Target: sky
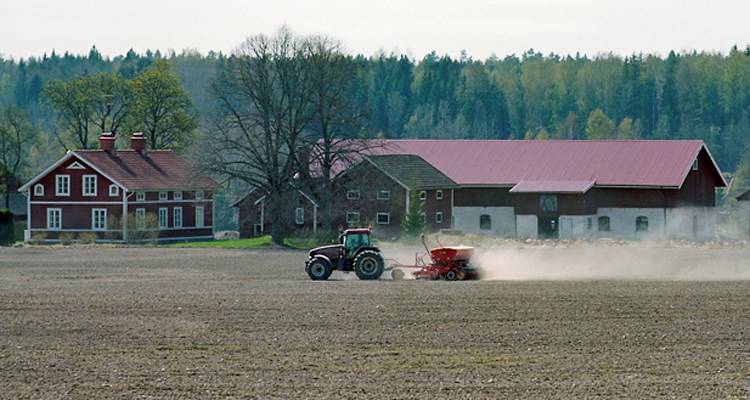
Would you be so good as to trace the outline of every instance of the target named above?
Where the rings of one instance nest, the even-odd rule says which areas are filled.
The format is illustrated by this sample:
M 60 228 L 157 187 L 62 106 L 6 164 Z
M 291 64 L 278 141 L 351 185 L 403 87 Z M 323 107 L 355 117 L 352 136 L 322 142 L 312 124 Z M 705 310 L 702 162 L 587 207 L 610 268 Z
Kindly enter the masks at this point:
M 544 54 L 595 56 L 606 52 L 624 56 L 639 53 L 666 56 L 670 51 L 727 53 L 734 44 L 743 49 L 750 43 L 750 0 L 375 0 L 321 0 L 315 1 L 265 0 L 1 0 L 0 5 L 0 56 L 17 60 L 52 53 L 88 54 L 93 45 L 106 57 L 122 56 L 131 48 L 141 54 L 148 50 L 166 52 L 192 50 L 205 54 L 210 51 L 230 53 L 247 38 L 260 34 L 274 35 L 284 24 L 295 34 L 322 34 L 341 41 L 348 53 L 371 56 L 381 53 L 405 54 L 418 61 L 431 52 L 456 58 L 464 51 L 475 60 L 521 54 L 532 48 Z

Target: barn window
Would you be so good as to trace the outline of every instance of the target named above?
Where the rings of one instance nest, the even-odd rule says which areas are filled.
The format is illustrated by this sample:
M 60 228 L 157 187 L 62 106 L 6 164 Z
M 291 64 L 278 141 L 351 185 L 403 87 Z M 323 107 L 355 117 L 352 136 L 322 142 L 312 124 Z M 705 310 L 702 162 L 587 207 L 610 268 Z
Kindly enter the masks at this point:
M 145 197 L 145 192 L 137 192 L 136 195 L 136 201 L 138 202 L 145 201 L 146 195 Z
M 137 208 L 136 211 L 136 229 L 141 230 L 145 229 L 145 225 L 146 217 L 145 208 Z
M 442 200 L 443 198 L 443 191 L 441 190 L 436 190 L 436 199 L 438 200 Z
M 347 199 L 350 200 L 359 200 L 360 198 L 360 191 L 357 189 L 347 190 Z
M 544 212 L 553 212 L 557 211 L 558 207 L 558 200 L 557 195 L 553 194 L 544 194 L 540 196 L 540 210 Z
M 648 232 L 648 217 L 644 216 L 638 216 L 636 219 L 636 232 Z
M 346 221 L 349 226 L 355 226 L 359 224 L 360 220 L 360 213 L 358 212 L 351 212 L 351 211 L 346 213 Z
M 423 201 L 427 199 L 427 192 L 425 191 L 420 191 L 419 194 L 419 200 Z
M 117 196 L 119 193 L 119 189 L 117 185 L 113 184 L 112 183 L 109 187 L 109 195 L 112 196 Z
M 195 193 L 195 199 L 198 200 L 203 200 L 205 195 L 203 190 L 197 190 Z
M 443 222 L 443 214 L 441 211 L 437 211 L 435 215 L 435 223 L 438 224 L 442 224 Z
M 177 228 L 183 226 L 183 218 L 182 207 L 175 207 L 173 210 L 173 226 Z
M 610 230 L 610 218 L 607 216 L 600 216 L 598 219 L 598 231 L 603 232 L 609 232 Z
M 173 193 L 173 199 L 176 200 L 182 200 L 183 196 L 181 191 L 176 191 L 174 192 Z
M 36 184 L 34 187 L 34 195 L 37 196 L 43 196 L 44 194 L 44 186 L 41 184 Z
M 295 209 L 295 223 L 299 225 L 305 224 L 304 223 L 304 208 L 303 208 L 300 207 Z
M 197 206 L 195 210 L 195 226 L 198 227 L 204 227 L 205 225 L 205 214 L 204 207 L 202 206 Z
M 159 192 L 159 200 L 162 201 L 166 201 L 168 199 L 168 195 L 167 192 Z
M 486 214 L 482 214 L 481 216 L 480 214 L 480 230 L 491 230 L 491 216 Z
M 390 214 L 386 212 L 381 212 L 377 213 L 377 223 L 382 225 L 386 225 L 390 223 Z
M 380 200 L 389 200 L 390 198 L 390 190 L 380 190 L 377 195 L 377 199 Z
M 698 161 L 697 159 L 693 161 L 692 169 L 693 171 L 697 171 L 698 169 Z

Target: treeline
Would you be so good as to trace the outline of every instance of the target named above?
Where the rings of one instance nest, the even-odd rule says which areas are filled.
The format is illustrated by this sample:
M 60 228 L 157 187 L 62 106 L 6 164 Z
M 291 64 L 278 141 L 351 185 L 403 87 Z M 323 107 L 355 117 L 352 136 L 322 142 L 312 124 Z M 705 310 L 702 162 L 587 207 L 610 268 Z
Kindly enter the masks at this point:
M 638 54 L 624 57 L 607 53 L 593 57 L 546 55 L 531 50 L 519 56 L 474 60 L 467 56 L 456 59 L 432 53 L 419 61 L 402 55 L 348 56 L 355 67 L 354 103 L 364 114 L 358 134 L 365 137 L 408 138 L 527 139 L 702 139 L 707 143 L 723 170 L 735 171 L 745 157 L 750 139 L 750 48 L 742 50 L 735 47 L 728 54 L 708 53 L 671 53 L 665 57 Z M 228 56 L 218 53 L 200 54 L 190 51 L 166 54 L 155 53 L 138 54 L 132 51 L 114 58 L 103 57 L 94 46 L 87 55 L 53 54 L 18 61 L 0 58 L 0 105 L 13 105 L 26 111 L 32 124 L 38 128 L 42 137 L 52 137 L 55 126 L 52 116 L 42 105 L 41 96 L 46 84 L 54 80 L 63 81 L 103 73 L 117 74 L 130 80 L 160 59 L 167 60 L 185 90 L 193 98 L 195 111 L 204 118 L 217 100 L 209 92 L 209 82 L 227 64 Z M 59 156 L 64 151 L 51 140 L 41 140 L 48 148 L 37 147 L 31 156 L 33 172 L 48 162 L 49 155 Z

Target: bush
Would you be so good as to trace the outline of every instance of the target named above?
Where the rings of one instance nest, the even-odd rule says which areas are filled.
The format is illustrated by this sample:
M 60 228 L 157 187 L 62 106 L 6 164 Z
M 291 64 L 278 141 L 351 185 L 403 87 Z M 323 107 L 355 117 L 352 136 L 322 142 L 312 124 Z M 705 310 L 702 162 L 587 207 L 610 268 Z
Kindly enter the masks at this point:
M 35 245 L 39 245 L 44 244 L 47 237 L 46 233 L 42 232 L 36 232 L 38 233 L 34 233 L 31 237 L 30 243 Z
M 158 223 L 158 216 L 153 213 L 148 213 L 139 219 L 135 213 L 128 213 L 126 217 L 127 227 L 127 243 L 142 242 L 155 242 L 159 235 L 160 229 Z M 108 229 L 104 237 L 109 240 L 122 240 L 122 234 L 123 218 L 118 218 L 114 217 L 109 219 L 108 224 Z
M 59 236 L 59 240 L 60 244 L 65 245 L 69 245 L 73 243 L 73 234 L 68 232 L 61 232 Z
M 97 234 L 96 234 L 92 232 L 84 232 L 79 235 L 79 242 L 82 244 L 95 244 L 98 238 Z
M 13 223 L 13 215 L 10 210 L 6 209 L 0 209 L 0 245 L 9 245 L 15 243 L 15 235 Z

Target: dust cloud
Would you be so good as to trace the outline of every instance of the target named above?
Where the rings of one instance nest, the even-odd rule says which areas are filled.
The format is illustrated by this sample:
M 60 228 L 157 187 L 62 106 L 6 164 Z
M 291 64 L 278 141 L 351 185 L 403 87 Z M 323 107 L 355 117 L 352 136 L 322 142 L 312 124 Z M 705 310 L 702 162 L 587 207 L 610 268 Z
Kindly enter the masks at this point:
M 471 263 L 481 268 L 483 280 L 664 280 L 687 281 L 724 280 L 750 280 L 750 251 L 743 248 L 731 249 L 719 249 L 700 247 L 650 247 L 641 243 L 620 247 L 592 244 L 555 247 L 512 247 L 489 249 L 477 249 Z

